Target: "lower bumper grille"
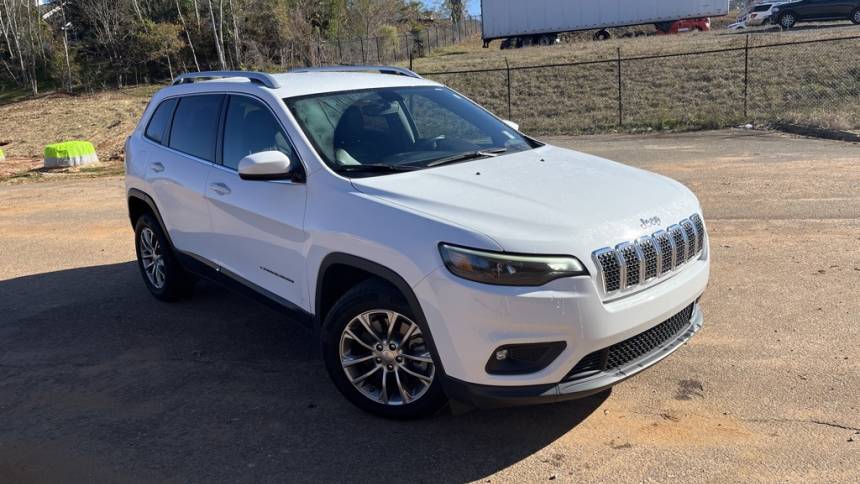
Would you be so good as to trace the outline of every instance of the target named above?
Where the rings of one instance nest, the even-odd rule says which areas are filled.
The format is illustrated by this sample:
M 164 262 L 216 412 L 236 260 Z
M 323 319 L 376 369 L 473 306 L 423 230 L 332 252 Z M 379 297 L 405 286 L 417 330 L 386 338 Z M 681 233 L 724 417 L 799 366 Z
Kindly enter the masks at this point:
M 562 381 L 571 381 L 589 377 L 598 373 L 614 370 L 622 367 L 647 355 L 679 335 L 690 323 L 692 316 L 694 305 L 692 304 L 667 320 L 644 332 L 604 349 L 592 353 L 584 357 L 568 374 Z

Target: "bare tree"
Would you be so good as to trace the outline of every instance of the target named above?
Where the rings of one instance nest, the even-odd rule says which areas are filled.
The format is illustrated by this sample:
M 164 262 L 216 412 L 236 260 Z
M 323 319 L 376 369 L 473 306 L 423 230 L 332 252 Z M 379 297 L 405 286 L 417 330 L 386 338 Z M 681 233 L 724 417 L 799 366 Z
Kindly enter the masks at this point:
M 220 36 L 218 31 L 218 27 L 216 23 L 215 15 L 211 0 L 207 0 L 209 8 L 211 24 L 214 40 L 220 66 L 222 70 L 227 70 L 227 67 L 225 59 L 221 36 Z
M 242 63 L 241 52 L 241 40 L 240 38 L 236 11 L 233 0 L 229 0 L 229 4 L 231 13 L 233 28 L 233 39 L 235 54 L 235 61 L 236 67 L 241 67 Z
M 201 70 L 199 64 L 196 53 L 194 47 L 193 42 L 183 15 L 179 2 L 179 0 L 175 0 L 176 7 L 178 16 L 183 27 L 185 33 L 195 66 L 198 72 Z M 195 9 L 196 7 L 196 0 L 195 2 Z

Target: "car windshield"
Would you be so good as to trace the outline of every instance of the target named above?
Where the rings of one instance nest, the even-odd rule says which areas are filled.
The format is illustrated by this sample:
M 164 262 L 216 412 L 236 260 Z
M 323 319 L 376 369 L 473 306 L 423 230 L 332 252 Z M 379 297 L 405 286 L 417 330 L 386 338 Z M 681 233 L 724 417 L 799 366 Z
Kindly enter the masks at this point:
M 445 87 L 428 86 L 421 87 L 388 88 L 332 93 L 284 99 L 287 105 L 322 158 L 333 170 L 352 175 L 375 175 L 427 168 L 443 164 L 461 162 L 531 149 L 539 146 L 467 99 Z

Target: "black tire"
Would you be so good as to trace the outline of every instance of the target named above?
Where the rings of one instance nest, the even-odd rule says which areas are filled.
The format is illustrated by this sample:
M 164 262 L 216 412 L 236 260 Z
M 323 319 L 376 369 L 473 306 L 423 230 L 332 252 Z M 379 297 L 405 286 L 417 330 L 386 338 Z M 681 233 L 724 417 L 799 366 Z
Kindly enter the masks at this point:
M 789 29 L 793 28 L 797 21 L 796 15 L 792 12 L 784 12 L 779 15 L 777 22 L 779 26 L 785 29 Z
M 606 30 L 599 30 L 594 34 L 593 38 L 595 41 L 599 41 L 608 40 L 611 38 L 611 34 Z
M 190 296 L 193 290 L 194 277 L 183 269 L 179 263 L 165 234 L 163 229 L 157 220 L 150 214 L 142 214 L 135 223 L 135 245 L 139 269 L 144 282 L 147 288 L 154 297 L 163 301 L 172 302 Z M 161 285 L 151 279 L 144 264 L 144 244 L 143 238 L 145 231 L 149 231 L 157 242 L 158 254 L 163 265 Z
M 341 361 L 341 338 L 347 325 L 360 315 L 368 311 L 383 310 L 394 311 L 414 322 L 423 335 L 429 335 L 429 330 L 418 321 L 412 309 L 401 294 L 392 286 L 380 280 L 373 279 L 361 283 L 351 289 L 338 300 L 328 313 L 323 324 L 321 336 L 322 354 L 328 372 L 336 387 L 351 403 L 368 412 L 381 417 L 402 420 L 422 418 L 435 414 L 448 402 L 440 383 L 441 373 L 437 355 L 431 355 L 435 366 L 432 382 L 423 394 L 415 400 L 404 404 L 394 405 L 387 405 L 372 399 L 357 389 L 349 379 Z M 427 341 L 427 352 L 432 353 L 432 345 Z
M 860 9 L 855 9 L 852 13 L 850 19 L 854 24 L 860 24 Z

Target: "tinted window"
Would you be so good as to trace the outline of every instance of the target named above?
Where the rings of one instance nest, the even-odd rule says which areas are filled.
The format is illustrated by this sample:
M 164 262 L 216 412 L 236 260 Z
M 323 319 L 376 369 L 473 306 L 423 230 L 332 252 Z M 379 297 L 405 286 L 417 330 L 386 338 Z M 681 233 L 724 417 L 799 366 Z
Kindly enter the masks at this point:
M 148 126 L 146 130 L 146 137 L 156 142 L 161 143 L 170 120 L 176 103 L 176 99 L 169 99 L 160 104 L 151 118 Z
M 262 104 L 252 99 L 241 96 L 231 96 L 225 123 L 223 155 L 223 162 L 224 166 L 234 169 L 238 168 L 239 161 L 247 155 L 267 151 L 280 151 L 293 159 L 293 153 L 285 135 L 277 121 L 268 109 Z
M 199 95 L 185 97 L 180 100 L 175 113 L 171 130 L 170 141 L 170 147 L 188 154 L 210 161 L 215 161 L 215 155 L 218 124 L 223 95 Z

